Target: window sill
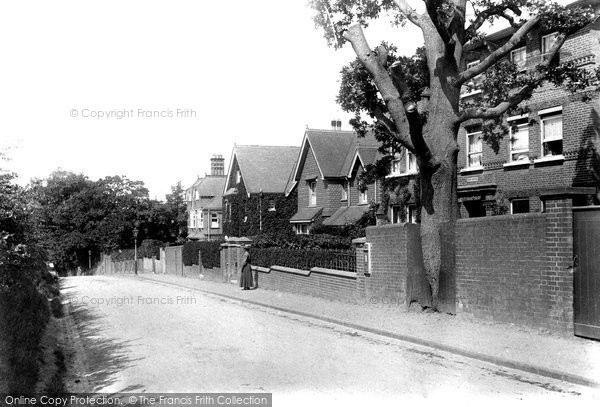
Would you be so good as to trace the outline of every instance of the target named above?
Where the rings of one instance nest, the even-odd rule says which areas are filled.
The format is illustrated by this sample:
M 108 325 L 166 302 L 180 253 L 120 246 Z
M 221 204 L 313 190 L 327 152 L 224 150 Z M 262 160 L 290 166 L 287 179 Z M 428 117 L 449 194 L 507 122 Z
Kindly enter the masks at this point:
M 564 155 L 560 154 L 562 155 L 550 156 L 541 158 L 534 160 L 534 164 L 554 163 L 563 162 L 565 159 Z
M 460 98 L 464 98 L 476 95 L 482 93 L 482 91 L 481 89 L 477 89 L 479 90 L 472 91 L 468 93 L 464 93 L 460 95 Z
M 520 167 L 524 166 L 528 166 L 532 163 L 531 162 L 530 160 L 519 160 L 521 161 L 516 161 L 510 162 L 503 164 L 504 169 L 505 168 Z
M 485 170 L 483 166 L 478 166 L 476 167 L 469 167 L 461 169 L 460 172 L 461 174 L 466 173 L 477 172 Z

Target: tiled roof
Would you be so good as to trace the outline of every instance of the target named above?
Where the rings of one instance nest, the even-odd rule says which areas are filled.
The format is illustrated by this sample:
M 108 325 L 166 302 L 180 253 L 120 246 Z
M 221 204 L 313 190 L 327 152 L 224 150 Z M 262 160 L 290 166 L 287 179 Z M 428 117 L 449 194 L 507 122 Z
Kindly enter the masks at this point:
M 203 209 L 208 210 L 222 210 L 222 195 L 220 195 L 215 197 L 211 200 L 205 205 L 204 204 Z
M 297 213 L 292 216 L 289 222 L 310 222 L 320 215 L 323 209 L 322 207 L 308 207 L 299 209 Z
M 381 144 L 374 137 L 372 133 L 368 133 L 365 137 L 359 137 L 355 132 L 349 131 L 321 130 L 307 129 L 293 175 L 287 183 L 286 193 L 292 192 L 295 182 L 299 180 L 300 174 L 310 148 L 313 153 L 320 171 L 323 177 L 338 178 L 347 176 L 350 171 L 356 155 L 357 151 L 361 152 L 361 161 L 365 165 L 373 163 L 378 156 L 377 150 Z
M 197 179 L 197 180 L 188 190 L 192 190 L 192 200 L 195 201 L 198 207 L 203 208 L 211 202 L 216 200 L 220 202 L 222 197 L 224 187 L 226 180 L 226 176 L 215 176 L 207 175 L 206 177 Z M 199 199 L 194 199 L 195 195 L 194 190 L 198 190 Z
M 295 164 L 299 151 L 299 147 L 284 146 L 236 146 L 233 153 L 236 159 L 242 175 L 246 189 L 248 193 L 257 193 L 262 190 L 265 193 L 281 193 L 285 192 L 286 185 L 290 174 Z
M 369 205 L 362 205 L 359 206 L 342 207 L 335 211 L 333 215 L 323 221 L 323 225 L 341 226 L 354 223 L 360 219 L 369 209 Z

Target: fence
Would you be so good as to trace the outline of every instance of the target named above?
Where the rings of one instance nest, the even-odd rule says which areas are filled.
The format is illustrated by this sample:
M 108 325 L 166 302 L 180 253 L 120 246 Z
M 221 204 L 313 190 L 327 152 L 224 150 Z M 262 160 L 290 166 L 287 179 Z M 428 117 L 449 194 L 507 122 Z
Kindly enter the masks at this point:
M 252 264 L 257 266 L 268 267 L 275 265 L 305 270 L 310 270 L 315 267 L 350 272 L 356 272 L 356 253 L 354 249 L 346 250 L 295 249 L 277 248 L 251 248 L 251 255 Z

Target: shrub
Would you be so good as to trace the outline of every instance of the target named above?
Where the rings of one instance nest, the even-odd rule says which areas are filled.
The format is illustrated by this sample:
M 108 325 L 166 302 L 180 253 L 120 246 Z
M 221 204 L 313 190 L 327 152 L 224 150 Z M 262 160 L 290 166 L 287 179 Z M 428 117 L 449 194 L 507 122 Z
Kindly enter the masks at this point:
M 206 268 L 211 268 L 220 267 L 220 246 L 223 241 L 192 241 L 184 243 L 182 256 L 183 258 L 183 264 L 186 266 L 197 265 L 199 264 L 198 253 L 201 252 L 202 266 Z
M 286 234 L 282 235 L 276 234 L 264 234 L 253 237 L 252 247 L 263 248 L 274 247 L 296 249 L 319 249 L 342 250 L 350 249 L 352 246 L 352 240 L 350 237 L 329 235 L 330 234 L 304 235 Z

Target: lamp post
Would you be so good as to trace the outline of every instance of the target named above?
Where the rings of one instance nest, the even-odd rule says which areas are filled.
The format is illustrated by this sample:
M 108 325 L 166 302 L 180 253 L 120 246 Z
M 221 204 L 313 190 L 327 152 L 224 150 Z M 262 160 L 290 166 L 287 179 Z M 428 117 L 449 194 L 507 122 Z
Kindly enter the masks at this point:
M 137 240 L 139 229 L 138 230 L 139 224 L 140 223 L 136 221 L 134 224 L 133 234 L 134 236 L 134 271 L 136 275 L 138 274 L 137 255 Z
M 263 193 L 262 189 L 260 189 L 259 196 L 259 231 L 262 232 L 262 205 Z
M 91 257 L 92 251 L 90 250 L 92 249 L 88 250 L 88 270 L 91 270 Z

